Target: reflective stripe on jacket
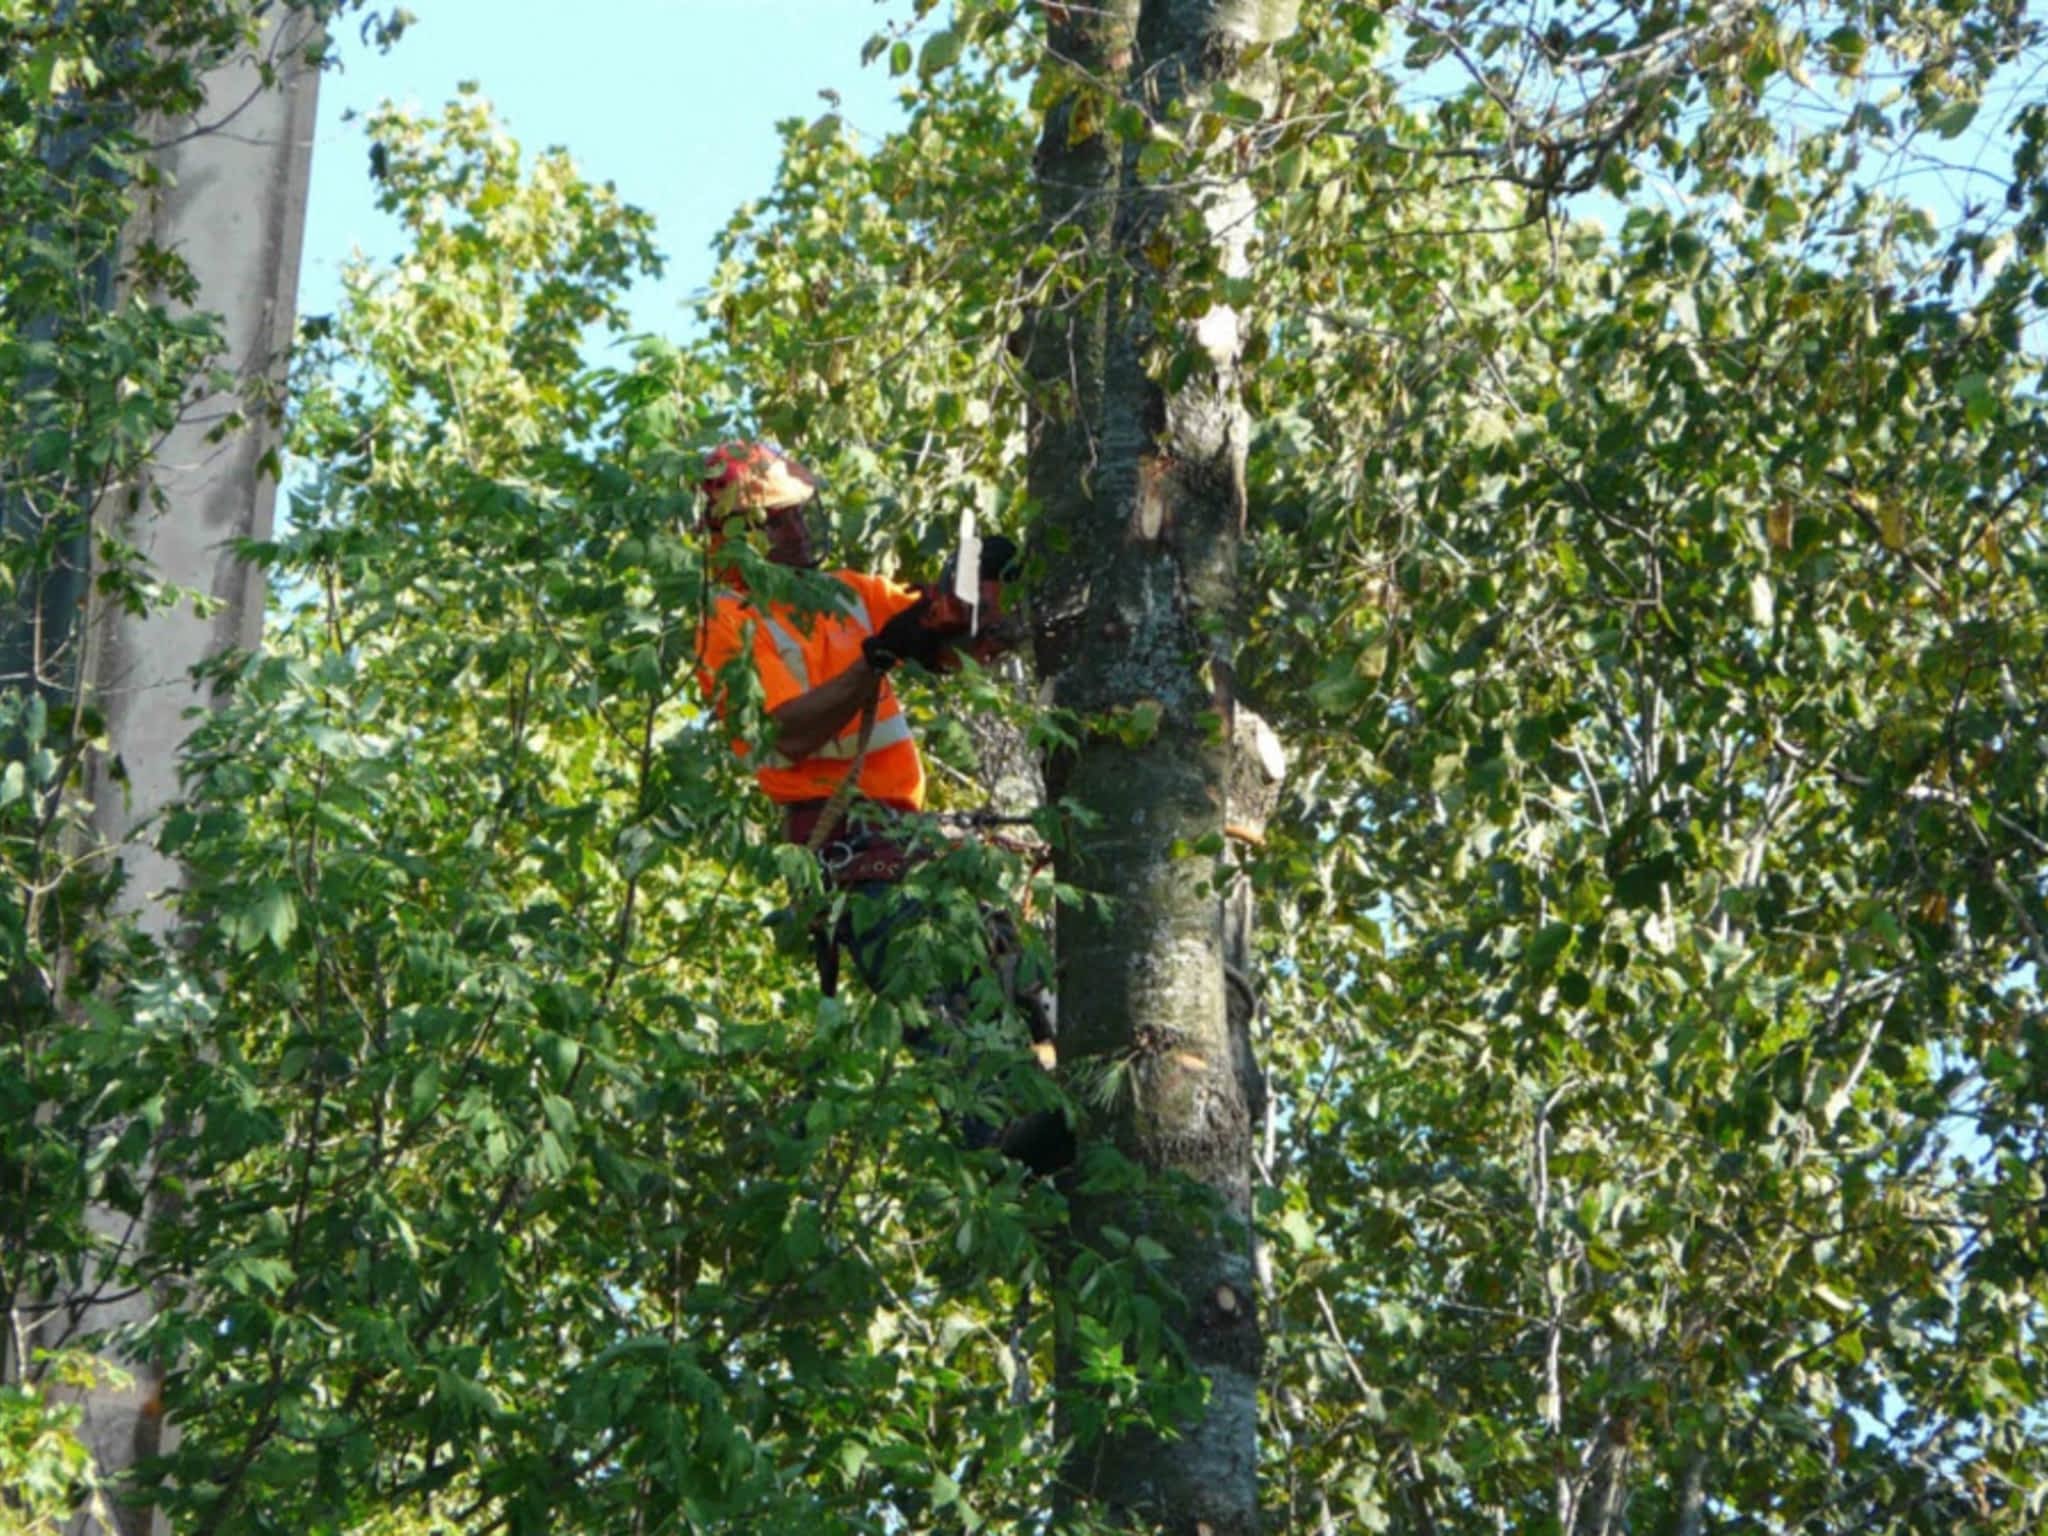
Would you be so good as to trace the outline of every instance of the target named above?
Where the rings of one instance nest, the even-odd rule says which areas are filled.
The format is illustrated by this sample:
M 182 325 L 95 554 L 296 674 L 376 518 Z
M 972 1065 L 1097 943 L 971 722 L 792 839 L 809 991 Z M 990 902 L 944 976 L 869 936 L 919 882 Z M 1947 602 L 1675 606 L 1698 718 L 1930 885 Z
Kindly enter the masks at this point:
M 740 654 L 751 655 L 770 712 L 840 674 L 859 656 L 861 642 L 890 618 L 916 601 L 919 594 L 885 579 L 850 571 L 837 572 L 840 612 L 802 613 L 778 602 L 763 610 L 744 591 L 720 591 L 697 641 L 705 694 L 724 710 L 716 685 L 716 674 Z M 860 776 L 860 790 L 870 799 L 907 809 L 922 807 L 923 773 L 915 742 L 891 683 L 884 678 Z M 858 714 L 829 742 L 797 762 L 737 739 L 733 749 L 756 764 L 757 778 L 771 798 L 786 804 L 826 796 L 839 786 L 859 748 Z
M 812 678 L 803 641 L 782 619 L 756 613 L 754 618 L 765 629 L 780 659 L 805 693 L 829 678 Z M 897 698 L 885 680 L 874 724 L 866 746 L 869 753 L 913 739 Z M 815 759 L 851 761 L 859 749 L 858 717 L 851 727 L 810 755 Z M 839 597 L 846 615 L 864 638 L 877 632 L 863 599 L 842 584 Z M 766 761 L 779 766 L 792 766 L 791 760 L 770 748 L 764 755 Z M 719 595 L 743 603 L 738 593 L 724 592 Z

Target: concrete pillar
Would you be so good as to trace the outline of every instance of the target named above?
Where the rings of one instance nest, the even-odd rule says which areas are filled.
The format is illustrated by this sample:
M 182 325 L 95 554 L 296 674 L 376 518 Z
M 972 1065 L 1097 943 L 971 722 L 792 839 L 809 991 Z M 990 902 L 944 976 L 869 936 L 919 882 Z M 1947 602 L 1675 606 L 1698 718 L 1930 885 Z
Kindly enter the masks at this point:
M 193 665 L 224 648 L 258 643 L 265 604 L 262 574 L 243 565 L 228 546 L 235 539 L 269 537 L 278 485 L 260 466 L 278 440 L 268 416 L 276 402 L 292 332 L 315 120 L 318 72 L 300 62 L 313 30 L 303 13 L 273 9 L 257 53 L 236 60 L 208 76 L 206 105 L 194 120 L 158 126 L 159 162 L 170 185 L 138 214 L 139 233 L 181 254 L 198 281 L 198 307 L 223 316 L 227 363 L 240 381 L 236 388 L 197 400 L 162 445 L 147 473 L 148 488 L 162 495 L 161 511 L 144 504 L 128 530 L 160 578 L 209 593 L 224 606 L 205 620 L 186 606 L 138 619 L 110 614 L 101 631 L 95 690 L 129 783 L 95 785 L 101 830 L 116 842 L 166 803 L 176 792 L 176 756 L 189 727 L 184 712 L 203 701 L 188 675 Z M 176 866 L 148 848 L 125 853 L 136 910 L 158 932 L 168 923 L 157 895 L 177 882 Z M 215 443 L 207 439 L 224 419 L 240 412 L 248 423 Z M 261 84 L 259 58 L 273 61 L 281 76 L 275 89 Z M 124 509 L 103 507 L 101 516 L 123 517 Z
M 237 387 L 195 401 L 149 466 L 146 489 L 161 493 L 162 507 L 101 507 L 97 516 L 122 519 L 162 580 L 208 592 L 224 606 L 204 620 L 187 606 L 147 616 L 103 615 L 95 632 L 94 689 L 126 776 L 125 786 L 102 764 L 91 789 L 100 835 L 117 846 L 177 793 L 177 756 L 190 726 L 185 711 L 207 702 L 188 676 L 192 667 L 226 646 L 253 646 L 260 640 L 265 598 L 262 574 L 237 561 L 231 542 L 270 535 L 278 486 L 261 464 L 278 440 L 271 420 L 293 331 L 319 72 L 302 61 L 316 33 L 303 11 L 275 5 L 255 50 L 208 75 L 205 104 L 191 120 L 148 125 L 168 186 L 137 214 L 137 233 L 181 254 L 198 281 L 197 308 L 223 315 L 227 364 L 238 377 Z M 164 1445 L 158 1364 L 123 1362 L 136 1376 L 132 1390 L 96 1394 L 86 1404 L 86 1435 L 103 1475 L 113 1475 Z M 180 878 L 176 864 L 140 841 L 123 847 L 129 907 L 149 929 L 164 934 L 173 922 L 163 896 Z M 117 1304 L 80 1306 L 69 1320 L 83 1330 L 106 1329 L 147 1317 L 154 1303 L 146 1293 Z M 162 1516 L 134 1509 L 114 1513 L 119 1536 L 168 1531 Z M 146 1241 L 114 1212 L 99 1212 L 102 1228 L 112 1240 Z M 247 421 L 215 443 L 207 438 L 235 413 Z M 90 1511 L 73 1528 L 82 1534 L 108 1530 Z M 265 63 L 278 71 L 274 86 L 262 82 Z

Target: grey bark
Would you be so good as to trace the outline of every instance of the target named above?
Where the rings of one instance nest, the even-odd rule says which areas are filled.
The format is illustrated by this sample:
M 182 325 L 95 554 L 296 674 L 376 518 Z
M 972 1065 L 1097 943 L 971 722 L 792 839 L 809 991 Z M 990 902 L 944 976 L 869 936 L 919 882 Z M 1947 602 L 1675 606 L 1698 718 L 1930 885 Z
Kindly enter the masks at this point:
M 1048 238 L 1083 231 L 1086 281 L 1064 312 L 1039 318 L 1028 354 L 1040 394 L 1031 479 L 1056 540 L 1054 568 L 1039 599 L 1038 659 L 1058 705 L 1096 723 L 1050 770 L 1048 789 L 1094 813 L 1060 856 L 1064 880 L 1106 901 L 1059 914 L 1063 1058 L 1091 1109 L 1082 1142 L 1109 1141 L 1151 1175 L 1151 1190 L 1191 1179 L 1214 1198 L 1209 1214 L 1186 1219 L 1172 1200 L 1076 1197 L 1076 1240 L 1097 1242 L 1106 1227 L 1148 1233 L 1172 1255 L 1161 1268 L 1182 1305 L 1174 1324 L 1208 1388 L 1206 1408 L 1171 1441 L 1125 1433 L 1079 1449 L 1065 1476 L 1065 1498 L 1111 1521 L 1226 1536 L 1258 1530 L 1257 1390 L 1262 1349 L 1250 1241 L 1252 1120 L 1260 1089 L 1248 1045 L 1249 1009 L 1233 1010 L 1226 958 L 1231 926 L 1248 960 L 1249 920 L 1226 924 L 1231 873 L 1222 849 L 1231 780 L 1232 643 L 1249 427 L 1237 374 L 1243 339 L 1238 315 L 1219 302 L 1177 333 L 1198 361 L 1172 389 L 1153 376 L 1166 288 L 1150 254 L 1160 240 L 1188 241 L 1225 277 L 1243 273 L 1251 207 L 1243 183 L 1147 184 L 1133 142 L 1112 150 L 1081 95 L 1048 113 L 1037 164 Z M 1053 27 L 1053 48 L 1166 126 L 1178 122 L 1176 103 L 1199 109 L 1219 82 L 1245 90 L 1244 50 L 1292 29 L 1292 5 L 1151 0 L 1071 14 Z
M 1706 1459 L 1703 1453 L 1695 1452 L 1688 1457 L 1683 1475 L 1678 1508 L 1678 1536 L 1703 1536 L 1705 1529 L 1706 1500 L 1705 1495 L 1705 1475 Z
M 1265 719 L 1241 705 L 1236 712 L 1226 804 L 1227 870 L 1223 896 L 1223 952 L 1232 1057 L 1237 1078 L 1246 1085 L 1247 1105 L 1255 1135 L 1263 1135 L 1271 1126 L 1272 1111 L 1257 1054 L 1254 1031 L 1260 1008 L 1254 947 L 1256 900 L 1244 849 L 1262 844 L 1267 824 L 1277 804 L 1287 765 L 1284 747 Z M 1267 1286 L 1267 1269 L 1254 1236 L 1253 1255 L 1260 1288 Z

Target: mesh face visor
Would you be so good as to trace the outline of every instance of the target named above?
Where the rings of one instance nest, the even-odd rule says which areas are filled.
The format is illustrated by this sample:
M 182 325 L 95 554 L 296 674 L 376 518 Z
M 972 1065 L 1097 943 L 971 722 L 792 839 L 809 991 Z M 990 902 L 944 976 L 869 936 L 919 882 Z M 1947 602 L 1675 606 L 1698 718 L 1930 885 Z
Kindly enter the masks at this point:
M 714 536 L 717 544 L 740 542 L 764 560 L 791 568 L 816 569 L 823 563 L 825 551 L 831 541 L 831 519 L 815 501 L 798 505 L 734 512 L 725 521 L 722 532 Z M 801 548 L 792 530 L 800 530 Z
M 834 521 L 826 507 L 823 495 L 819 492 L 797 510 L 805 526 L 813 569 L 829 563 L 827 557 L 833 543 Z

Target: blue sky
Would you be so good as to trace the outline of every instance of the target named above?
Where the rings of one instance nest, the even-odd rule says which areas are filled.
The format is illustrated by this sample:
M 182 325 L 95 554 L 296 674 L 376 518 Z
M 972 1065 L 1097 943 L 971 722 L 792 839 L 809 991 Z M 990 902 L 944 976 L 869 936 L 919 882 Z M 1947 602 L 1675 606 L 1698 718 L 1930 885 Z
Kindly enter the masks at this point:
M 862 66 L 861 45 L 878 31 L 910 24 L 911 0 L 587 0 L 573 8 L 548 0 L 407 0 L 417 20 L 385 55 L 362 41 L 352 19 L 337 29 L 341 68 L 323 78 L 300 287 L 300 313 L 326 313 L 336 304 L 341 266 L 355 247 L 382 259 L 399 254 L 396 230 L 374 208 L 361 115 L 387 98 L 431 113 L 452 97 L 463 80 L 476 80 L 513 135 L 530 149 L 564 145 L 591 179 L 615 182 L 623 198 L 653 213 L 669 266 L 664 280 L 637 288 L 631 308 L 636 329 L 676 335 L 688 325 L 682 303 L 710 277 L 709 240 L 737 205 L 769 188 L 777 160 L 776 122 L 829 110 L 819 91 L 839 92 L 842 115 L 859 131 L 878 135 L 900 122 L 896 88 L 883 62 Z M 1884 170 L 1945 222 L 1953 218 L 1981 162 L 2003 163 L 2003 122 L 2039 81 L 2007 81 L 1969 135 L 1935 146 L 1941 157 L 1930 163 L 1924 145 Z M 1578 211 L 1611 223 L 1612 206 L 1591 198 Z M 949 7 L 941 4 L 919 30 L 942 26 Z
M 384 260 L 399 253 L 397 229 L 375 209 L 361 115 L 387 99 L 433 113 L 467 80 L 476 80 L 510 131 L 528 150 L 563 145 L 588 178 L 616 183 L 622 198 L 653 213 L 669 264 L 665 278 L 636 288 L 632 309 L 636 329 L 674 335 L 686 329 L 685 299 L 712 273 L 708 242 L 736 205 L 769 189 L 779 153 L 775 122 L 829 111 L 820 90 L 838 91 L 844 116 L 857 130 L 879 135 L 901 119 L 885 62 L 863 67 L 859 57 L 866 38 L 910 16 L 905 0 L 587 0 L 573 8 L 544 0 L 407 0 L 417 19 L 387 55 L 362 42 L 353 22 L 343 22 L 336 36 L 342 67 L 323 78 L 299 294 L 301 314 L 330 312 L 338 301 L 340 270 L 354 248 Z

